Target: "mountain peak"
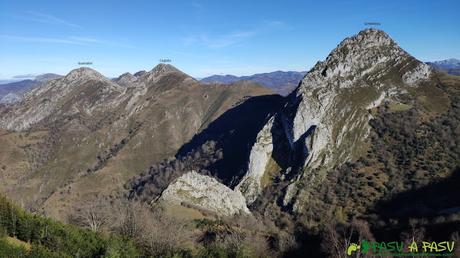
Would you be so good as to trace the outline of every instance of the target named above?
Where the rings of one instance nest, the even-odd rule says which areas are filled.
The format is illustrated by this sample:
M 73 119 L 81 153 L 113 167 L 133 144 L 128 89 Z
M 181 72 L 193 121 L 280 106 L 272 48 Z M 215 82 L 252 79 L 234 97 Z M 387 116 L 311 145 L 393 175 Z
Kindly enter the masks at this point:
M 304 85 L 308 85 L 316 88 L 323 84 L 333 84 L 341 88 L 346 88 L 354 84 L 352 78 L 366 78 L 375 81 L 388 72 L 391 68 L 398 67 L 400 68 L 397 72 L 400 78 L 402 77 L 404 82 L 410 84 L 415 81 L 429 76 L 429 67 L 413 57 L 401 48 L 398 45 L 388 34 L 381 30 L 373 29 L 365 29 L 354 35 L 343 40 L 328 56 L 325 61 L 317 63 L 312 70 L 309 71 L 304 79 Z
M 141 75 L 141 77 L 145 80 L 150 82 L 154 82 L 164 75 L 171 74 L 179 74 L 188 77 L 190 77 L 175 67 L 169 64 L 160 63 L 152 69 L 152 70 Z
M 356 35 L 360 35 L 373 37 L 377 35 L 386 37 L 390 38 L 388 34 L 384 31 L 379 29 L 371 28 L 367 28 L 362 30 Z
M 126 78 L 130 79 L 134 77 L 136 77 L 131 74 L 132 73 L 127 72 L 125 73 L 124 73 L 117 78 L 117 80 L 120 80 Z
M 101 74 L 95 70 L 87 67 L 80 67 L 69 72 L 64 78 L 71 81 L 74 80 L 78 79 L 80 80 L 85 79 L 89 79 L 106 80 L 106 78 Z
M 347 44 L 371 44 L 374 46 L 378 46 L 391 45 L 396 44 L 393 40 L 385 31 L 371 28 L 362 30 L 357 34 L 347 38 L 342 41 L 339 45 L 339 46 Z
M 134 74 L 135 77 L 139 77 L 145 74 L 147 72 L 144 70 L 140 70 L 142 71 L 139 71 L 135 73 Z
M 160 75 L 173 72 L 178 72 L 182 73 L 180 70 L 173 66 L 169 64 L 161 63 L 160 63 L 151 70 L 150 73 L 152 73 L 156 75 Z
M 116 82 L 121 85 L 128 86 L 132 83 L 134 83 L 138 78 L 130 73 L 128 72 L 121 75 L 117 78 L 115 79 L 115 83 Z
M 352 55 L 361 54 L 360 52 L 368 51 L 372 48 L 387 48 L 383 50 L 390 50 L 394 49 L 399 52 L 401 50 L 392 38 L 385 32 L 381 30 L 375 29 L 364 29 L 357 34 L 347 38 L 342 41 L 331 53 L 331 55 L 337 54 L 339 52 L 344 55 Z

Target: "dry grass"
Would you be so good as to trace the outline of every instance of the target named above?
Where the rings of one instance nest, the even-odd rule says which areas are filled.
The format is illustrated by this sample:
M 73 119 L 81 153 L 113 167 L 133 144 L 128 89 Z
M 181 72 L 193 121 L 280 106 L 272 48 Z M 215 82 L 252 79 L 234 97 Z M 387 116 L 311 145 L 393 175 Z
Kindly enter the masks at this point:
M 32 250 L 31 249 L 31 244 L 27 242 L 25 242 L 13 237 L 5 237 L 6 242 L 11 245 L 17 247 L 21 247 L 28 251 Z
M 390 103 L 388 106 L 388 111 L 391 112 L 395 112 L 408 110 L 412 108 L 414 106 L 402 103 Z

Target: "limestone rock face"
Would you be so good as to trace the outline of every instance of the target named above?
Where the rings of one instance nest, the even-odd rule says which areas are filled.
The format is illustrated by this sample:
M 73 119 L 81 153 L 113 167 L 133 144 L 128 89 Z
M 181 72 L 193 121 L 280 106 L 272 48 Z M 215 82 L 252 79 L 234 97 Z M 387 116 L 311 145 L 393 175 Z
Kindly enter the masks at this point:
M 430 74 L 431 74 L 431 70 L 430 66 L 424 63 L 419 63 L 415 68 L 404 74 L 402 78 L 405 83 L 411 85 L 424 80 L 428 79 Z
M 384 32 L 376 29 L 367 29 L 354 36 L 343 40 L 329 55 L 324 62 L 319 62 L 308 72 L 295 92 L 291 94 L 285 108 L 269 120 L 257 139 L 252 149 L 247 172 L 238 186 L 246 197 L 248 204 L 252 203 L 261 191 L 260 182 L 264 175 L 273 171 L 266 170 L 272 158 L 277 163 L 282 163 L 279 157 L 285 157 L 288 161 L 282 170 L 298 167 L 297 174 L 290 177 L 291 184 L 288 188 L 284 201 L 285 205 L 291 204 L 300 190 L 295 185 L 298 178 L 306 176 L 314 178 L 324 176 L 320 174 L 308 174 L 314 170 L 326 171 L 351 159 L 360 149 L 369 132 L 368 122 L 371 117 L 368 109 L 376 107 L 384 101 L 394 100 L 408 89 L 416 86 L 420 82 L 430 79 L 431 67 L 417 60 L 402 49 Z M 283 153 L 276 153 L 276 144 L 275 140 L 277 134 L 282 135 L 289 148 Z
M 403 50 L 383 31 L 369 29 L 361 32 L 355 36 L 344 40 L 327 58 L 324 62 L 319 63 L 306 75 L 297 91 L 296 96 L 299 104 L 292 122 L 292 135 L 293 141 L 298 141 L 311 127 L 315 126 L 313 142 L 307 162 L 313 168 L 323 165 L 333 164 L 334 149 L 340 146 L 345 135 L 359 125 L 366 127 L 368 115 L 363 112 L 368 105 L 381 99 L 382 93 L 388 94 L 394 87 L 398 91 L 408 84 L 429 78 L 430 72 L 429 66 L 416 60 Z M 388 81 L 384 80 L 389 76 L 395 76 Z M 399 67 L 398 71 L 391 70 L 395 67 Z
M 229 216 L 240 213 L 249 213 L 243 195 L 237 190 L 233 190 L 220 183 L 215 179 L 211 177 L 199 174 L 194 170 L 183 175 L 177 179 L 164 190 L 160 199 L 165 201 L 179 204 L 181 203 L 185 203 L 215 212 L 220 215 L 225 216 Z
M 253 203 L 257 198 L 262 188 L 261 184 L 261 180 L 272 153 L 273 149 L 273 143 L 272 136 L 270 131 L 273 126 L 274 118 L 273 116 L 270 120 L 258 134 L 256 142 L 251 150 L 250 155 L 248 170 L 246 174 L 237 186 L 236 189 L 242 192 L 245 197 L 248 204 Z

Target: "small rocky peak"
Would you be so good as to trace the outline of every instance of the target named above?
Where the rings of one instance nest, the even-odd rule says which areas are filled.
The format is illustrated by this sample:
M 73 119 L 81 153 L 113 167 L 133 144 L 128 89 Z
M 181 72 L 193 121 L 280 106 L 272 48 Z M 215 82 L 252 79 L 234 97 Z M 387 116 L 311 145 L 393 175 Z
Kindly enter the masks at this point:
M 116 80 L 116 82 L 124 82 L 122 83 L 128 82 L 132 82 L 137 80 L 137 77 L 136 77 L 130 73 L 128 72 L 126 73 L 125 73 L 119 76 Z
M 365 29 L 355 35 L 345 39 L 330 53 L 326 60 L 327 63 L 333 63 L 328 65 L 332 67 L 334 63 L 341 62 L 358 61 L 356 62 L 367 63 L 367 57 L 375 57 L 371 59 L 377 59 L 384 56 L 388 58 L 397 57 L 397 55 L 408 56 L 406 52 L 399 47 L 396 43 L 388 34 L 381 30 L 375 29 Z
M 145 73 L 141 76 L 143 80 L 149 83 L 151 83 L 157 81 L 162 77 L 166 75 L 175 74 L 181 75 L 185 78 L 191 77 L 187 75 L 178 69 L 173 66 L 169 64 L 168 64 L 161 63 L 156 66 L 150 71 Z
M 140 77 L 146 73 L 146 71 L 144 70 L 142 70 L 137 72 L 133 75 L 136 77 Z
M 118 84 L 122 86 L 128 87 L 133 86 L 134 86 L 138 79 L 138 77 L 136 77 L 130 73 L 128 72 L 121 75 L 117 78 L 114 81 Z
M 169 64 L 160 63 L 152 69 L 149 73 L 151 73 L 155 75 L 155 76 L 159 76 L 165 74 L 173 72 L 177 72 L 182 73 L 180 70 Z
M 69 81 L 80 80 L 80 81 L 85 80 L 108 80 L 104 76 L 95 70 L 87 67 L 80 67 L 69 72 L 64 78 L 65 79 Z

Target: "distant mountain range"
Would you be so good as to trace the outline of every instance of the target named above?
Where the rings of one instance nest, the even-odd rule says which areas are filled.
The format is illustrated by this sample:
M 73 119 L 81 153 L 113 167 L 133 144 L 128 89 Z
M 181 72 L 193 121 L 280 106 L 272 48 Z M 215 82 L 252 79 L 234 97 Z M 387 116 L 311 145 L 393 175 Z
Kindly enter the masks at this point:
M 27 79 L 29 80 L 24 80 L 0 85 L 0 103 L 10 103 L 15 102 L 20 99 L 20 95 L 21 95 L 28 90 L 34 88 L 40 83 L 36 81 Z
M 46 74 L 42 74 L 35 77 L 35 81 L 41 82 L 45 82 L 55 79 L 60 78 L 63 76 L 61 75 L 60 75 L 52 73 L 44 73 Z
M 226 84 L 244 80 L 255 82 L 273 90 L 275 92 L 281 95 L 286 96 L 296 88 L 303 77 L 305 76 L 306 72 L 286 71 L 274 71 L 276 72 L 263 73 L 246 76 L 222 75 L 214 75 L 201 79 L 201 82 L 208 83 L 217 83 Z
M 51 73 L 47 73 L 36 76 L 33 80 L 29 79 L 18 81 L 12 82 L 8 82 L 4 84 L 0 84 L 0 104 L 11 104 L 20 100 L 23 94 L 32 89 L 42 84 L 42 83 L 50 81 L 50 80 L 62 77 L 63 76 Z
M 460 60 L 452 58 L 450 59 L 443 60 L 441 61 L 427 62 L 427 64 L 433 67 L 433 68 L 447 72 L 448 74 L 460 76 Z
M 274 92 L 283 96 L 286 96 L 294 90 L 298 85 L 307 72 L 305 71 L 300 72 L 294 71 L 276 71 L 272 72 L 262 73 L 246 76 L 224 75 L 214 75 L 201 79 L 200 82 L 204 83 L 227 84 L 231 84 L 238 81 L 249 81 L 257 83 L 265 87 L 269 88 Z M 19 101 L 25 92 L 36 87 L 42 83 L 54 79 L 62 77 L 61 75 L 50 73 L 40 75 L 36 76 L 34 80 L 29 79 L 18 81 L 4 80 L 0 80 L 0 104 L 10 104 Z M 448 74 L 460 76 L 460 60 L 453 58 L 444 60 L 425 63 L 436 69 L 447 72 Z M 119 82 L 121 86 L 126 78 L 120 79 L 121 77 L 112 79 Z M 141 75 L 146 71 L 142 71 L 134 75 L 135 76 Z

